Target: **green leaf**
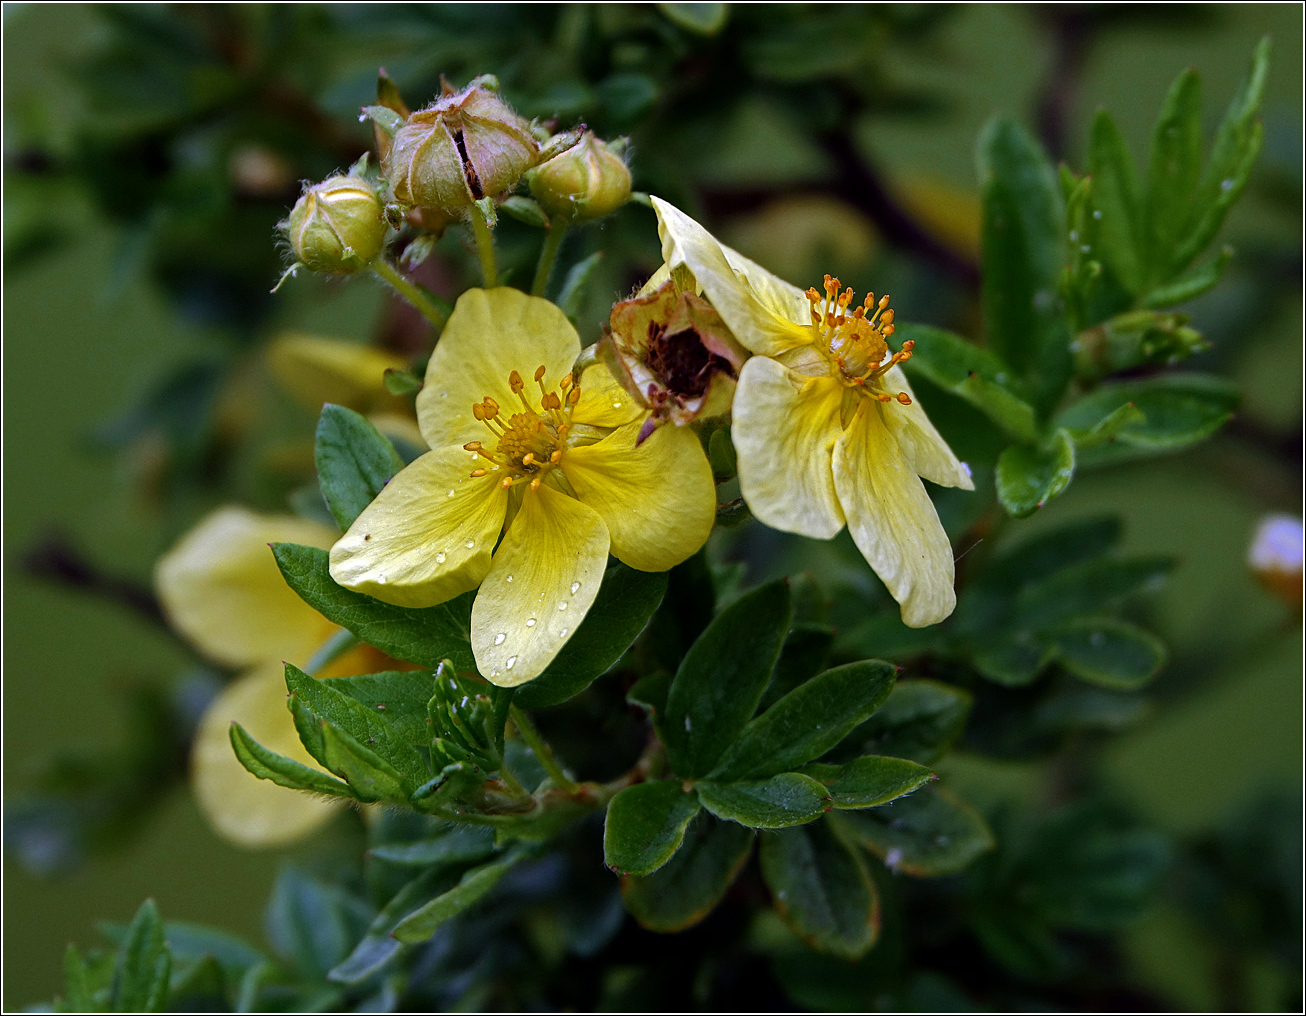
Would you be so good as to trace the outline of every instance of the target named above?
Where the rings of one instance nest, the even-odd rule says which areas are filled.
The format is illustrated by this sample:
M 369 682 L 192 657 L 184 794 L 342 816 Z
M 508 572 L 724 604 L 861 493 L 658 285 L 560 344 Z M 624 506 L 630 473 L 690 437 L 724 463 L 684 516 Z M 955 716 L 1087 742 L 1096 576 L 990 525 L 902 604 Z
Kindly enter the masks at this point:
M 1191 209 L 1192 196 L 1201 172 L 1201 80 L 1193 68 L 1188 68 L 1179 74 L 1171 86 L 1154 129 L 1150 156 L 1147 206 L 1151 247 L 1160 280 L 1168 279 L 1174 273 L 1174 251 Z
M 681 27 L 695 34 L 707 36 L 715 35 L 726 23 L 729 13 L 729 4 L 722 2 L 659 2 L 657 7 L 665 16 Z
M 833 748 L 853 729 L 873 714 L 886 701 L 895 680 L 895 667 L 882 661 L 866 660 L 827 670 L 796 688 L 747 725 L 729 747 L 709 775 L 716 780 L 755 779 L 796 768 Z
M 381 490 L 405 466 L 392 445 L 363 415 L 345 407 L 328 403 L 323 407 L 316 430 L 315 461 L 322 493 L 332 514 L 342 531 L 347 530 Z
M 800 771 L 825 784 L 834 807 L 843 810 L 878 806 L 915 791 L 935 777 L 931 770 L 910 760 L 885 756 L 868 755 L 842 765 L 810 764 Z
M 532 199 L 521 195 L 513 195 L 499 203 L 499 209 L 518 221 L 530 226 L 543 229 L 549 227 L 549 219 L 547 215 L 538 203 Z
M 1025 383 L 1031 402 L 1041 413 L 1048 413 L 1060 399 L 1071 374 L 1070 338 L 1058 285 L 1065 261 L 1064 204 L 1054 171 L 1038 144 L 1013 120 L 1000 117 L 987 125 L 979 141 L 979 165 L 982 191 L 984 264 L 982 297 L 986 337 L 991 348 Z
M 982 412 L 1013 439 L 1029 442 L 1036 440 L 1038 429 L 1034 409 L 1017 394 L 1018 380 L 1014 371 L 992 352 L 981 348 L 950 332 L 929 326 L 905 323 L 898 326 L 895 335 L 902 342 L 913 341 L 915 346 L 905 368 L 909 375 L 920 374 L 939 387 L 964 399 Z
M 1270 42 L 1267 35 L 1256 47 L 1249 76 L 1233 99 L 1219 128 L 1208 164 L 1188 206 L 1190 211 L 1182 236 L 1173 253 L 1173 271 L 1183 270 L 1204 249 L 1218 231 L 1226 213 L 1244 189 L 1263 141 L 1263 128 L 1258 115 L 1268 73 Z
M 147 899 L 135 914 L 117 951 L 110 990 L 110 1010 L 118 1012 L 163 1012 L 165 1008 L 171 961 L 164 938 L 163 925 L 153 900 Z
M 679 782 L 671 779 L 634 785 L 623 790 L 609 802 L 604 829 L 605 864 L 621 875 L 648 875 L 666 863 L 681 845 L 687 826 L 701 808 L 697 796 L 693 791 L 686 793 Z
M 498 859 L 468 870 L 456 885 L 406 917 L 394 929 L 392 935 L 401 942 L 422 942 L 428 940 L 443 923 L 468 909 L 482 898 L 517 864 L 536 853 L 535 847 L 518 843 Z
M 736 823 L 719 821 L 701 812 L 688 826 L 683 845 L 666 864 L 649 876 L 629 876 L 622 879 L 622 893 L 627 909 L 643 927 L 660 932 L 674 932 L 690 927 L 705 918 L 722 898 L 747 860 L 754 837 L 753 831 Z
M 1054 654 L 1053 647 L 1043 638 L 1026 630 L 1003 633 L 982 645 L 972 656 L 972 661 L 984 676 L 1001 684 L 1013 687 L 1028 685 L 1051 660 Z
M 760 867 L 778 912 L 793 932 L 814 949 L 850 960 L 858 958 L 871 948 L 878 936 L 880 921 L 878 895 L 863 859 L 833 832 L 828 823 L 820 822 L 798 828 L 762 833 L 759 846 Z
M 1158 587 L 1174 564 L 1173 559 L 1159 555 L 1124 559 L 1096 559 L 1066 568 L 1047 578 L 1025 588 L 1018 596 L 1016 606 L 1018 624 L 1030 630 L 1044 629 L 1084 614 L 1094 612 L 1104 605 L 1144 588 Z
M 638 679 L 629 689 L 626 696 L 626 702 L 642 709 L 650 715 L 660 727 L 661 716 L 665 713 L 666 703 L 673 675 L 664 670 L 657 670 Z
M 1127 623 L 1111 619 L 1084 619 L 1069 624 L 1056 631 L 1053 636 L 1058 661 L 1068 670 L 1084 680 L 1110 688 L 1129 691 L 1139 688 L 1154 676 L 1164 664 L 1167 655 L 1164 644 L 1149 633 Z
M 1115 440 L 1122 430 L 1139 423 L 1144 423 L 1146 419 L 1143 413 L 1131 402 L 1116 407 L 1086 429 L 1072 430 L 1067 431 L 1076 449 L 1088 448 L 1101 443 Z
M 387 368 L 383 375 L 383 384 L 387 392 L 392 395 L 401 396 L 412 394 L 419 391 L 423 386 L 424 382 L 422 378 L 412 372 L 395 368 Z M 410 243 L 409 248 L 414 245 Z
M 279 542 L 273 545 L 274 555 L 286 581 L 297 594 L 329 620 L 347 629 L 364 641 L 392 657 L 434 670 L 447 657 L 458 670 L 476 670 L 476 665 L 470 643 L 470 615 L 474 592 L 469 592 L 438 606 L 427 608 L 406 608 L 389 604 L 339 586 L 330 578 L 328 550 Z
M 894 756 L 928 765 L 939 758 L 961 734 L 972 705 L 972 695 L 961 689 L 932 679 L 898 680 L 881 708 L 846 739 L 845 745 L 853 745 L 858 753 Z
M 435 837 L 411 842 L 386 843 L 371 848 L 368 852 L 370 856 L 393 864 L 407 866 L 446 866 L 460 862 L 482 860 L 494 852 L 494 838 L 492 829 L 482 826 L 453 825 Z
M 265 779 L 284 787 L 341 797 L 356 799 L 356 795 L 349 786 L 332 776 L 319 770 L 273 752 L 256 742 L 239 723 L 233 722 L 230 732 L 230 738 L 237 758 L 248 771 L 260 779 Z
M 288 663 L 284 666 L 288 692 L 300 701 L 321 721 L 347 734 L 386 762 L 388 770 L 401 776 L 409 792 L 427 781 L 432 774 L 429 766 L 410 743 L 398 736 L 381 711 L 369 709 L 357 700 L 316 679 Z
M 607 570 L 594 603 L 578 628 L 552 662 L 539 677 L 516 690 L 515 703 L 523 709 L 536 709 L 560 703 L 576 695 L 613 666 L 642 632 L 661 603 L 667 589 L 667 573 L 648 573 L 617 564 Z
M 1129 293 L 1136 295 L 1143 291 L 1149 277 L 1149 269 L 1141 184 L 1126 144 L 1110 115 L 1101 109 L 1095 117 L 1091 130 L 1088 157 L 1088 171 L 1092 179 L 1091 200 L 1101 214 L 1097 224 L 1101 252 L 1119 281 Z
M 929 877 L 951 874 L 960 871 L 993 846 L 992 834 L 980 814 L 942 788 L 927 785 L 915 793 L 878 808 L 839 814 L 839 819 L 863 845 L 883 861 L 891 870 L 914 876 Z
M 360 799 L 370 801 L 383 800 L 396 803 L 405 803 L 414 788 L 404 778 L 388 761 L 359 742 L 351 735 L 330 723 L 323 722 L 321 726 L 321 761 L 325 766 L 345 779 Z M 289 702 L 307 712 L 307 709 L 293 694 Z
M 834 631 L 824 624 L 795 624 L 789 631 L 773 671 L 772 678 L 760 702 L 761 708 L 765 709 L 824 669 L 833 641 Z
M 396 737 L 410 745 L 429 745 L 431 733 L 427 720 L 427 706 L 432 694 L 432 674 L 429 670 L 411 671 L 388 671 L 367 675 L 322 679 L 318 682 L 330 689 L 358 702 L 366 709 L 381 715 Z
M 1049 444 L 1041 447 L 1011 446 L 1004 450 L 997 462 L 996 479 L 998 497 L 1006 511 L 1017 518 L 1028 516 L 1064 490 L 1072 478 L 1076 462 L 1075 449 L 1066 429 L 1057 429 Z
M 555 302 L 569 318 L 574 320 L 580 313 L 585 295 L 586 288 L 595 275 L 603 257 L 603 251 L 596 251 L 572 267 L 565 278 L 561 289 Z
M 1108 442 L 1084 451 L 1083 460 L 1086 466 L 1110 463 L 1189 446 L 1210 436 L 1230 418 L 1238 400 L 1237 391 L 1221 379 L 1198 374 L 1171 374 L 1134 382 L 1123 382 L 1103 385 L 1068 408 L 1057 419 L 1058 426 L 1071 430 L 1086 430 L 1120 407 L 1132 403 L 1142 414 L 1145 420 L 1121 427 Z
M 94 1012 L 94 1003 L 89 985 L 86 964 L 72 943 L 67 946 L 64 957 L 65 995 L 60 1011 L 73 1012 Z
M 708 457 L 715 477 L 719 483 L 737 476 L 737 462 L 736 453 L 731 438 L 730 429 L 728 425 L 713 432 L 708 443 Z
M 790 602 L 787 584 L 779 580 L 752 591 L 725 608 L 708 626 L 685 655 L 669 690 L 662 727 L 668 754 L 675 772 L 691 779 L 708 773 L 748 722 L 768 682 L 790 623 Z
M 774 829 L 807 823 L 823 815 L 832 805 L 826 786 L 811 777 L 797 772 L 785 772 L 761 780 L 730 782 L 699 781 L 696 786 L 701 804 L 719 818 L 734 821 L 752 828 Z
M 308 976 L 320 979 L 345 958 L 371 921 L 373 915 L 370 907 L 338 886 L 326 883 L 289 867 L 278 875 L 268 908 L 267 933 L 269 941 L 279 956 Z M 259 967 L 251 967 L 249 973 L 253 974 Z
M 1142 301 L 1143 308 L 1156 309 L 1170 307 L 1190 301 L 1213 288 L 1222 279 L 1224 272 L 1234 253 L 1232 247 L 1224 246 L 1215 258 L 1191 269 L 1179 277 L 1152 290 Z
M 404 122 L 405 118 L 395 111 L 383 105 L 371 105 L 362 107 L 362 113 L 392 138 Z

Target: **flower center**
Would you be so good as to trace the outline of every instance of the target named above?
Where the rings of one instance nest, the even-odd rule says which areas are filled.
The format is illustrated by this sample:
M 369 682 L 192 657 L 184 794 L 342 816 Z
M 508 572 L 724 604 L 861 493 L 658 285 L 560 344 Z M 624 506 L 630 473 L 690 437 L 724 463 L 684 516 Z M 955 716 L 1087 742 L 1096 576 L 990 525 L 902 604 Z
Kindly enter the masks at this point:
M 507 471 L 501 482 L 505 490 L 520 482 L 529 482 L 531 490 L 537 490 L 547 473 L 559 464 L 562 458 L 567 433 L 572 428 L 571 415 L 580 396 L 580 388 L 571 374 L 565 375 L 556 391 L 551 391 L 544 385 L 545 367 L 540 365 L 533 376 L 542 394 L 538 410 L 524 395 L 525 383 L 516 369 L 509 374 L 509 387 L 521 402 L 522 410 L 508 416 L 493 398 L 486 396 L 472 407 L 473 416 L 487 427 L 496 439 L 494 450 L 489 450 L 479 441 L 468 442 L 463 448 L 478 454 L 493 464 L 493 469 Z M 482 467 L 471 471 L 471 477 L 486 476 L 490 469 Z
M 894 311 L 888 308 L 889 296 L 885 295 L 876 303 L 873 294 L 868 293 L 862 304 L 849 313 L 854 294 L 851 288 L 842 291 L 839 279 L 826 275 L 823 284 L 824 296 L 812 287 L 805 294 L 809 302 L 815 346 L 824 353 L 837 369 L 840 380 L 849 388 L 864 388 L 868 394 L 882 402 L 897 401 L 906 406 L 912 401 L 904 391 L 893 395 L 883 390 L 880 380 L 893 365 L 910 359 L 915 342 L 908 340 L 900 351 L 885 359 L 890 352 L 886 341 L 894 332 Z

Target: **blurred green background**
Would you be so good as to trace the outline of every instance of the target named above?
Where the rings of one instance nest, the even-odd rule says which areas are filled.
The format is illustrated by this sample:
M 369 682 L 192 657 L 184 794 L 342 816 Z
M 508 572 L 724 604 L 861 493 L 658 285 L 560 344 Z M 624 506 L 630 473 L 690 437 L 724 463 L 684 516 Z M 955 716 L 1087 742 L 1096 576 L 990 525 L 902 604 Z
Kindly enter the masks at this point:
M 1105 761 L 1108 778 L 1147 815 L 1176 834 L 1211 830 L 1239 803 L 1276 784 L 1298 797 L 1302 763 L 1301 627 L 1254 583 L 1243 562 L 1252 529 L 1266 511 L 1300 512 L 1302 387 L 1300 252 L 1302 10 L 1297 4 L 1202 7 L 1183 16 L 1123 19 L 1097 28 L 1076 90 L 1066 97 L 1068 156 L 1080 168 L 1089 119 L 1100 104 L 1111 109 L 1138 158 L 1170 80 L 1186 64 L 1201 71 L 1208 133 L 1238 83 L 1257 38 L 1270 32 L 1275 46 L 1265 111 L 1266 149 L 1247 195 L 1230 216 L 1222 237 L 1240 253 L 1226 283 L 1193 309 L 1197 326 L 1216 342 L 1203 365 L 1229 374 L 1244 390 L 1243 410 L 1227 431 L 1181 456 L 1078 477 L 1072 491 L 1018 530 L 1022 536 L 1086 515 L 1121 514 L 1128 551 L 1175 554 L 1180 563 L 1157 607 L 1156 631 L 1176 649 L 1151 719 L 1115 742 Z M 165 684 L 192 658 L 160 628 L 117 605 L 33 578 L 21 566 L 26 551 L 57 530 L 107 572 L 148 585 L 152 561 L 211 501 L 202 489 L 161 510 L 140 492 L 149 449 L 110 455 L 91 436 L 171 365 L 224 347 L 230 331 L 184 313 L 143 274 L 124 274 L 123 234 L 78 199 L 58 205 L 67 243 L 47 255 L 6 264 L 4 411 L 5 794 L 24 787 L 34 757 L 45 750 L 115 744 L 125 735 L 123 690 L 139 682 Z M 5 857 L 5 1007 L 24 1005 L 55 992 L 65 943 L 92 939 L 94 921 L 126 919 L 143 897 L 153 896 L 168 919 L 210 922 L 261 940 L 260 913 L 280 856 L 238 850 L 211 834 L 180 785 L 126 845 L 65 875 L 40 880 Z M 944 108 L 927 116 L 882 116 L 863 122 L 856 135 L 911 209 L 962 250 L 976 229 L 974 139 L 990 115 L 1007 110 L 1031 123 L 1050 71 L 1065 54 L 1039 9 L 975 5 L 951 11 L 923 46 L 880 53 L 900 84 L 918 84 L 946 97 Z M 57 139 L 85 115 L 67 70 L 97 46 L 105 30 L 101 14 L 85 5 L 4 5 L 6 158 L 17 131 L 38 120 L 43 134 Z M 791 208 L 774 207 L 718 221 L 723 235 L 799 284 L 815 280 L 830 254 L 903 275 L 872 226 L 842 215 L 826 233 L 797 229 Z M 819 159 L 802 149 L 802 124 L 775 126 L 761 97 L 705 159 L 701 181 L 763 180 L 767 173 L 820 176 Z M 1190 932 L 1176 915 L 1161 910 L 1130 932 L 1139 978 L 1180 1007 L 1218 1005 L 1216 973 L 1193 957 Z M 275 300 L 272 323 L 361 339 L 370 335 L 385 297 L 377 285 L 363 279 L 349 286 L 289 285 Z M 309 426 L 255 369 L 248 390 L 268 429 L 259 442 L 266 447 Z M 1022 768 L 962 759 L 950 763 L 971 796 L 1023 792 Z M 374 40 L 355 60 L 373 67 L 398 59 Z M 761 138 L 797 131 L 797 143 L 757 150 Z M 892 290 L 902 319 L 914 317 L 908 287 Z M 652 212 L 630 207 L 628 216 L 653 236 Z M 330 108 L 368 100 L 366 84 L 358 95 L 332 95 Z M 876 277 L 846 279 L 859 289 L 885 287 Z

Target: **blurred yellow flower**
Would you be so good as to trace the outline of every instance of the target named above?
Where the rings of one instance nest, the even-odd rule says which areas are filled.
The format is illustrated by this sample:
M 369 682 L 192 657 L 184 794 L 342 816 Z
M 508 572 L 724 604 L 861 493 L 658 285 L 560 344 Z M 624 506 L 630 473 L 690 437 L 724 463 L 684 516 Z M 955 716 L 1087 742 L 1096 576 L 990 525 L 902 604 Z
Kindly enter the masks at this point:
M 332 527 L 296 517 L 259 515 L 239 507 L 223 507 L 209 514 L 156 564 L 155 587 L 171 625 L 214 662 L 244 671 L 212 701 L 201 720 L 191 751 L 191 781 L 199 806 L 218 833 L 244 846 L 274 846 L 302 838 L 329 818 L 338 806 L 254 777 L 236 759 L 229 738 L 230 723 L 239 721 L 263 746 L 308 765 L 318 767 L 299 742 L 287 705 L 282 660 L 304 666 L 315 651 L 340 630 L 302 601 L 286 584 L 267 545 L 272 542 L 290 542 L 325 548 L 336 538 Z M 370 646 L 356 647 L 316 674 L 321 677 L 385 670 L 389 661 Z
M 955 606 L 953 557 L 948 539 L 918 476 L 942 485 L 973 489 L 969 471 L 953 454 L 916 403 L 898 363 L 910 356 L 910 343 L 891 357 L 886 340 L 893 328 L 887 297 L 875 304 L 872 297 L 849 313 L 853 294 L 827 275 L 823 292 L 803 292 L 716 241 L 702 226 L 663 200 L 654 198 L 667 267 L 687 269 L 739 341 L 755 354 L 741 369 L 734 401 L 732 435 L 737 454 L 741 493 L 755 515 L 770 527 L 815 538 L 830 539 L 847 523 L 856 545 L 900 605 L 904 624 L 918 628 L 944 620 Z
M 550 302 L 504 288 L 466 291 L 459 300 L 428 365 L 425 385 L 417 398 L 418 423 L 430 450 L 395 477 L 330 551 L 331 574 L 340 585 L 404 606 L 431 606 L 479 586 L 472 613 L 472 647 L 481 673 L 499 686 L 517 686 L 541 674 L 583 620 L 599 588 L 609 552 L 636 570 L 663 571 L 686 559 L 704 543 L 714 522 L 716 501 L 713 477 L 696 435 L 683 428 L 663 427 L 637 446 L 644 412 L 601 365 L 590 368 L 579 381 L 569 373 L 580 351 L 579 337 L 562 312 Z

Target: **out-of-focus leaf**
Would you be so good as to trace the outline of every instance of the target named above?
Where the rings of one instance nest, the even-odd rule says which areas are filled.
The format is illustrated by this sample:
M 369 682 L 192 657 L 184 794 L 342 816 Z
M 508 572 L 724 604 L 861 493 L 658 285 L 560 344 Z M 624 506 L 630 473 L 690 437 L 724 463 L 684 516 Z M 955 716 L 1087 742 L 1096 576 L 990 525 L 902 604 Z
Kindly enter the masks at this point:
M 1080 620 L 1066 625 L 1053 634 L 1057 658 L 1064 667 L 1082 679 L 1118 690 L 1135 690 L 1152 678 L 1166 661 L 1165 645 L 1147 632 L 1121 621 L 1100 618 Z
M 1168 93 L 1153 132 L 1150 158 L 1147 206 L 1151 248 L 1160 279 L 1170 278 L 1174 270 L 1174 251 L 1183 227 L 1191 212 L 1192 194 L 1201 174 L 1201 96 L 1200 79 L 1194 68 L 1187 68 L 1178 75 Z
M 1092 179 L 1091 200 L 1101 214 L 1097 222 L 1101 252 L 1120 282 L 1131 294 L 1138 295 L 1144 290 L 1150 275 L 1142 187 L 1126 144 L 1109 113 L 1100 109 L 1094 120 L 1089 141 L 1088 171 Z
M 127 929 L 116 955 L 109 996 L 111 1012 L 165 1012 L 171 967 L 171 956 L 164 939 L 164 928 L 153 900 L 146 900 L 139 909 Z
M 1064 569 L 1022 590 L 1017 600 L 1017 616 L 1022 627 L 1034 630 L 1047 628 L 1067 620 L 1097 611 L 1104 605 L 1120 599 L 1140 589 L 1158 586 L 1173 566 L 1173 559 L 1161 555 L 1135 558 L 1090 560 Z
M 697 795 L 692 792 L 686 793 L 678 781 L 665 780 L 634 785 L 623 790 L 609 802 L 604 831 L 604 852 L 606 865 L 622 875 L 648 875 L 666 863 L 680 846 L 689 823 L 700 810 Z
M 859 842 L 877 856 L 892 870 L 915 876 L 929 877 L 950 874 L 960 871 L 993 846 L 993 836 L 980 814 L 942 788 L 926 786 L 913 794 L 878 808 L 839 813 L 838 821 L 843 822 Z
M 1075 448 L 1064 426 L 1054 434 L 1048 444 L 1039 447 L 1011 446 L 1002 453 L 998 460 L 996 475 L 998 497 L 1007 512 L 1017 518 L 1028 516 L 1064 490 L 1072 478 L 1076 463 Z
M 586 289 L 596 273 L 603 258 L 602 251 L 596 251 L 576 264 L 567 274 L 557 296 L 556 303 L 570 319 L 575 320 L 582 308 Z
M 726 23 L 729 13 L 729 4 L 721 2 L 660 2 L 657 6 L 660 11 L 679 26 L 695 34 L 709 36 L 716 34 Z
M 354 943 L 361 937 L 374 915 L 363 902 L 337 886 L 322 882 L 290 867 L 282 871 L 274 886 L 267 916 L 267 934 L 272 947 L 281 958 L 316 978 L 325 978 L 328 972 L 347 956 Z
M 939 758 L 957 738 L 963 729 L 972 704 L 972 695 L 961 689 L 932 679 L 898 680 L 881 708 L 846 739 L 843 746 L 852 746 L 855 753 L 890 756 L 911 760 L 922 765 L 929 765 Z
M 442 924 L 466 910 L 485 896 L 511 868 L 535 853 L 536 848 L 527 844 L 519 844 L 512 847 L 498 859 L 468 870 L 456 885 L 405 917 L 390 933 L 401 942 L 422 942 L 428 940 Z
M 817 950 L 852 960 L 861 956 L 875 943 L 880 925 L 878 895 L 862 857 L 842 841 L 824 821 L 797 828 L 771 831 L 760 834 L 759 863 L 777 910 L 795 934 Z
M 824 784 L 834 807 L 843 810 L 878 806 L 915 791 L 929 781 L 934 775 L 928 768 L 906 759 L 883 756 L 867 755 L 842 765 L 810 764 L 800 771 Z
M 369 855 L 396 865 L 421 867 L 438 865 L 444 866 L 467 861 L 479 861 L 494 852 L 494 839 L 492 830 L 483 826 L 454 825 L 431 838 L 407 842 L 397 842 L 381 844 L 371 848 Z
M 1182 275 L 1152 290 L 1142 301 L 1142 306 L 1151 309 L 1159 309 L 1174 306 L 1192 300 L 1211 289 L 1219 283 L 1233 255 L 1233 248 L 1225 245 L 1215 258 L 1191 269 Z

